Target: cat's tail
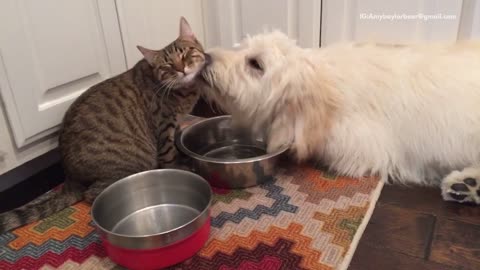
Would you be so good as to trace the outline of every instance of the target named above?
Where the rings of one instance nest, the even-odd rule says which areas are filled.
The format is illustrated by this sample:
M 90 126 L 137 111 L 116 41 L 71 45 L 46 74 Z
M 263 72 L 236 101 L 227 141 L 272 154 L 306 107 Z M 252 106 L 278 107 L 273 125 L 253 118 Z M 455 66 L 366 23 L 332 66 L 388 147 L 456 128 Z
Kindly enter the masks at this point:
M 40 220 L 66 208 L 81 200 L 83 196 L 81 189 L 69 188 L 65 186 L 58 192 L 52 191 L 44 194 L 23 206 L 13 210 L 0 214 L 0 234 L 27 224 Z

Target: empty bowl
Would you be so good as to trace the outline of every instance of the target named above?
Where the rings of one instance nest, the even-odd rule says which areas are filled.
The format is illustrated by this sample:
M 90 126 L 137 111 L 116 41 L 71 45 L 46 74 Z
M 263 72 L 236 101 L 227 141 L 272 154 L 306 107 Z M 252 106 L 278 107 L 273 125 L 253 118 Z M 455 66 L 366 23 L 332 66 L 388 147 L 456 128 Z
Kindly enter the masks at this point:
M 262 184 L 272 179 L 277 169 L 279 159 L 288 149 L 291 144 L 286 144 L 273 152 L 267 153 L 266 138 L 261 136 L 253 137 L 249 131 L 232 128 L 231 116 L 220 116 L 203 120 L 192 125 L 182 130 L 176 137 L 176 142 L 178 149 L 191 159 L 192 166 L 194 171 L 203 177 L 214 187 L 230 189 L 237 188 L 245 188 Z
M 108 256 L 116 263 L 129 269 L 157 269 L 173 265 L 183 261 L 194 255 L 207 241 L 210 228 L 210 222 L 209 209 L 212 196 L 212 192 L 208 182 L 198 175 L 186 171 L 170 169 L 162 169 L 143 172 L 129 176 L 110 185 L 96 198 L 92 206 L 92 217 L 97 227 Z

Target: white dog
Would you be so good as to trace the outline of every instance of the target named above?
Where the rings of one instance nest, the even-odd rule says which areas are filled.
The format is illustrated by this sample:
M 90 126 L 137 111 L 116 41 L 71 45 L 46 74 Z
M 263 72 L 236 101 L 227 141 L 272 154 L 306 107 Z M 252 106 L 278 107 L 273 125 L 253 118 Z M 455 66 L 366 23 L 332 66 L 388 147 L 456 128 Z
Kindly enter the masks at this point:
M 236 50 L 213 49 L 209 53 L 212 61 L 201 74 L 211 87 L 206 93 L 217 102 L 237 120 L 241 120 L 256 132 L 266 131 L 269 136 L 268 147 L 270 151 L 293 137 L 291 151 L 298 161 L 313 158 L 320 159 L 337 173 L 357 177 L 372 174 L 379 174 L 386 180 L 397 182 L 441 186 L 443 199 L 480 204 L 480 42 L 465 42 L 453 44 L 420 44 L 404 46 L 387 46 L 375 44 L 341 44 L 319 49 L 302 49 L 279 31 L 247 38 Z

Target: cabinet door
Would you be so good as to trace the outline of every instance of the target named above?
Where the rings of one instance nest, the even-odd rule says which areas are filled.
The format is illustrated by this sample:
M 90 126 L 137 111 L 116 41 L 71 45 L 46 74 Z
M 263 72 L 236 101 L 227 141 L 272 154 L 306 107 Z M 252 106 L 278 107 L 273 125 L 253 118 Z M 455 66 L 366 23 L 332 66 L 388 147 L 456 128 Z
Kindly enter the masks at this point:
M 203 5 L 205 24 L 205 30 L 206 44 L 210 47 L 218 46 L 227 47 L 233 46 L 239 42 L 248 34 L 253 35 L 267 30 L 278 29 L 288 34 L 291 38 L 296 39 L 298 44 L 303 47 L 319 47 L 320 30 L 321 0 L 304 0 L 300 1 L 292 0 L 204 0 Z
M 393 43 L 400 43 L 425 40 L 456 41 L 462 12 L 462 0 L 425 0 L 409 1 L 387 0 L 323 0 L 322 23 L 322 33 L 321 38 L 322 46 L 343 41 L 377 41 Z
M 466 0 L 468 1 L 463 1 L 458 37 L 459 40 L 470 39 L 480 39 L 480 1 L 470 1 Z
M 94 84 L 124 71 L 126 67 L 114 0 L 44 0 L 40 1 L 30 0 L 2 0 L 0 4 L 0 89 L 8 117 L 17 146 L 21 147 L 56 131 L 68 107 L 81 93 Z
M 162 48 L 177 38 L 179 33 L 179 20 L 181 15 L 186 18 L 200 42 L 204 42 L 202 8 L 200 0 L 183 0 L 169 1 L 147 0 L 117 0 L 118 13 L 126 55 L 127 63 L 130 68 L 143 57 L 135 46 L 140 45 L 152 49 L 160 49 Z

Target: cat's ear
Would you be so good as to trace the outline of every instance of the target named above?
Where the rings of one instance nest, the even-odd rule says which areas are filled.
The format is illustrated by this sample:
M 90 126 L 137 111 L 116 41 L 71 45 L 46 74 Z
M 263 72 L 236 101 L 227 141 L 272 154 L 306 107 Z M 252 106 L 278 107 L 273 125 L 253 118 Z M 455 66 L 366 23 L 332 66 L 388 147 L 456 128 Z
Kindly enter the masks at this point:
M 180 31 L 179 38 L 184 40 L 195 41 L 195 36 L 189 24 L 186 19 L 182 16 L 180 19 Z
M 157 52 L 153 50 L 148 49 L 141 46 L 137 46 L 138 50 L 141 52 L 144 57 L 145 60 L 151 65 L 153 65 L 154 61 L 155 55 Z

